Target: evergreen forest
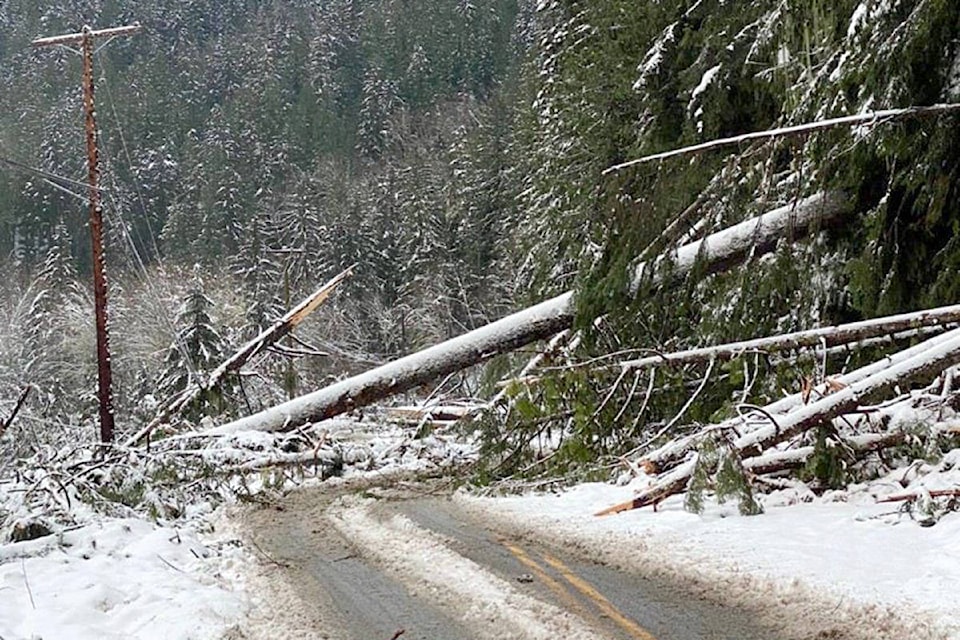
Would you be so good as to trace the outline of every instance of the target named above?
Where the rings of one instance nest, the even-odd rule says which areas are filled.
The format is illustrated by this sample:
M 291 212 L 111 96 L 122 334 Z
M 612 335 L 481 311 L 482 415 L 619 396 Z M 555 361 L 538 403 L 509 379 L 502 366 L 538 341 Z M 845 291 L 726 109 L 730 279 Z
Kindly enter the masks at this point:
M 0 160 L 0 261 L 6 276 L 0 284 L 0 401 L 11 408 L 26 384 L 35 391 L 4 443 L 5 457 L 94 438 L 97 407 L 90 241 L 87 227 L 79 55 L 68 48 L 33 49 L 37 37 L 140 22 L 143 32 L 103 44 L 95 56 L 117 422 L 121 434 L 130 435 L 152 420 L 160 403 L 203 376 L 325 281 L 354 264 L 352 274 L 311 319 L 240 373 L 205 393 L 180 417 L 191 425 L 226 422 L 472 330 L 556 294 L 575 292 L 575 322 L 549 349 L 533 345 L 428 386 L 450 396 L 488 399 L 499 392 L 506 406 L 470 424 L 483 440 L 482 481 L 544 472 L 606 478 L 618 456 L 662 441 L 666 431 L 711 424 L 880 357 L 887 343 L 780 356 L 753 352 L 674 368 L 627 370 L 620 360 L 956 304 L 960 290 L 960 112 L 947 110 L 759 139 L 645 163 L 631 160 L 716 139 L 877 111 L 955 103 L 960 97 L 960 3 L 950 0 L 146 0 L 9 0 L 0 6 Z M 676 248 L 756 216 L 821 193 L 840 194 L 846 214 L 803 235 L 786 233 L 770 252 L 746 256 L 745 264 L 717 270 L 699 263 L 664 287 L 662 275 L 630 281 L 639 263 L 657 260 L 658 273 L 671 271 Z M 827 484 L 845 481 L 827 457 L 805 471 Z M 538 351 L 546 356 L 535 376 L 515 377 Z M 820 429 L 810 446 L 826 447 L 830 434 Z

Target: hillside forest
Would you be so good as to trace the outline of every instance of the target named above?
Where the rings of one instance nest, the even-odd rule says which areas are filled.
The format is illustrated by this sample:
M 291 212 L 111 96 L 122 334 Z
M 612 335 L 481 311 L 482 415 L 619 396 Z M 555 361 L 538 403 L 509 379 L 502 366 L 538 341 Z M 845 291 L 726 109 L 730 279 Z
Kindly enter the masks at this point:
M 33 49 L 34 37 L 140 22 L 144 30 L 98 48 L 95 63 L 106 222 L 110 321 L 118 431 L 127 437 L 152 420 L 160 403 L 202 377 L 329 278 L 354 264 L 352 274 L 308 322 L 189 407 L 171 429 L 223 423 L 469 331 L 561 292 L 575 292 L 572 328 L 549 344 L 532 345 L 435 382 L 412 394 L 504 401 L 467 427 L 483 440 L 480 481 L 545 473 L 607 478 L 611 460 L 663 440 L 664 433 L 726 420 L 746 403 L 758 406 L 873 361 L 890 350 L 890 341 L 773 355 L 756 351 L 651 370 L 614 367 L 621 360 L 956 304 L 960 290 L 960 130 L 956 111 L 874 120 L 761 139 L 640 164 L 631 160 L 711 140 L 882 110 L 955 103 L 960 95 L 960 4 L 949 0 L 323 0 L 59 0 L 48 4 L 11 0 L 0 5 L 0 157 L 0 259 L 6 277 L 0 283 L 0 399 L 7 414 L 28 384 L 34 393 L 0 444 L 4 462 L 42 450 L 95 441 L 97 403 L 90 246 L 82 181 L 85 175 L 79 57 L 69 48 Z M 655 260 L 668 272 L 676 248 L 753 217 L 822 193 L 838 194 L 846 213 L 837 221 L 781 237 L 774 247 L 717 270 L 697 263 L 662 287 L 662 276 L 630 281 L 638 263 Z M 810 469 L 823 482 L 843 482 L 836 469 Z M 518 374 L 539 353 L 547 355 L 534 375 Z M 811 433 L 811 446 L 825 447 L 830 434 L 823 429 Z

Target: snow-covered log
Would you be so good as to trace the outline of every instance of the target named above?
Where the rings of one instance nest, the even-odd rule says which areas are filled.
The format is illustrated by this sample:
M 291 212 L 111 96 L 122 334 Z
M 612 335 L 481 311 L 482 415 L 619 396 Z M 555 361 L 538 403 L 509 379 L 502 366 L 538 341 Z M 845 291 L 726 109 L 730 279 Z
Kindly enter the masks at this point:
M 651 262 L 642 262 L 636 266 L 630 282 L 630 294 L 635 295 L 647 276 L 657 278 L 667 263 L 672 264 L 672 271 L 677 274 L 688 274 L 701 259 L 705 275 L 720 272 L 742 262 L 748 254 L 761 254 L 771 251 L 786 234 L 793 233 L 797 238 L 805 235 L 812 226 L 829 223 L 848 210 L 849 201 L 842 192 L 819 193 L 760 215 L 688 244 Z
M 481 328 L 379 367 L 250 416 L 215 428 L 212 433 L 224 434 L 247 430 L 282 431 L 335 416 L 418 386 L 485 360 L 499 353 L 504 353 L 569 328 L 573 317 L 573 295 L 568 292 Z
M 303 424 L 323 420 L 413 388 L 453 372 L 479 363 L 491 357 L 551 336 L 570 327 L 574 316 L 573 292 L 567 292 L 556 297 L 455 338 L 250 416 L 218 427 L 212 432 L 220 434 L 246 430 L 276 431 L 293 429 Z M 661 272 L 677 278 L 689 273 L 699 260 L 707 273 L 715 273 L 729 267 L 751 254 L 771 250 L 788 231 L 799 237 L 814 225 L 830 222 L 849 210 L 847 198 L 838 193 L 815 195 L 748 220 L 681 248 L 671 257 L 638 266 L 632 278 L 631 291 L 636 292 L 643 278 L 651 276 L 656 284 L 665 285 Z M 657 268 L 658 264 L 669 259 L 674 268 L 667 270 Z M 653 266 L 649 276 L 645 272 Z
M 620 362 L 619 366 L 625 369 L 637 369 L 663 365 L 675 365 L 714 360 L 724 361 L 736 358 L 748 352 L 762 352 L 785 351 L 814 347 L 829 347 L 860 342 L 870 338 L 933 326 L 955 323 L 960 321 L 960 304 L 921 311 L 880 318 L 842 325 L 826 327 L 713 346 L 660 354 Z
M 960 304 L 874 319 L 859 322 L 794 332 L 719 345 L 695 348 L 672 352 L 656 352 L 656 354 L 595 367 L 591 370 L 619 368 L 625 370 L 644 369 L 659 366 L 673 366 L 714 361 L 728 361 L 749 353 L 771 353 L 817 347 L 831 350 L 836 347 L 847 347 L 852 344 L 868 346 L 887 341 L 912 339 L 951 328 L 960 322 Z M 498 386 L 505 388 L 513 384 L 533 385 L 539 382 L 543 377 L 526 375 L 530 370 L 525 368 L 519 376 L 499 382 Z M 581 367 L 589 363 L 578 363 L 570 368 Z
M 757 475 L 769 474 L 803 467 L 816 451 L 814 446 L 805 446 L 766 454 L 745 459 L 742 464 L 745 471 Z M 876 434 L 862 434 L 843 440 L 852 453 L 858 458 L 862 457 L 871 452 L 878 451 L 903 444 L 907 438 L 903 432 L 891 432 Z
M 920 499 L 926 497 L 932 498 L 945 497 L 960 497 L 960 488 L 954 488 L 950 489 L 938 489 L 897 494 L 876 498 L 878 503 L 909 501 Z
M 960 331 L 952 331 L 948 339 L 939 344 L 809 404 L 779 418 L 776 422 L 736 438 L 732 444 L 733 450 L 743 458 L 760 455 L 766 450 L 836 417 L 854 410 L 863 403 L 877 398 L 894 387 L 932 376 L 960 362 Z M 693 474 L 696 461 L 695 456 L 669 472 L 648 488 L 642 491 L 632 500 L 601 511 L 596 515 L 607 515 L 655 504 L 672 495 L 684 491 Z
M 671 441 L 659 448 L 644 455 L 639 462 L 646 469 L 653 473 L 660 473 L 680 463 L 690 451 L 694 450 L 714 433 L 718 431 L 741 430 L 744 425 L 745 417 L 737 416 L 715 425 L 711 425 L 695 433 Z M 848 373 L 831 378 L 832 386 L 849 386 L 934 348 L 960 335 L 960 330 L 955 330 L 937 336 Z M 792 394 L 763 407 L 763 411 L 756 414 L 772 416 L 775 420 L 781 415 L 793 410 L 804 403 L 803 393 Z M 829 392 L 828 383 L 823 383 L 812 390 L 814 396 L 824 396 Z M 744 413 L 749 415 L 752 411 L 747 409 Z

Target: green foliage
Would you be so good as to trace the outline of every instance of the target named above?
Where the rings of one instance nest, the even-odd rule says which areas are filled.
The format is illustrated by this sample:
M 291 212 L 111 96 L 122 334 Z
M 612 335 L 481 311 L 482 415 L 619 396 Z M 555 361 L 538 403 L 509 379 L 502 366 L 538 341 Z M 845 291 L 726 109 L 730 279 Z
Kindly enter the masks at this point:
M 810 480 L 815 480 L 819 487 L 826 489 L 837 489 L 845 486 L 849 479 L 848 474 L 848 459 L 840 445 L 836 442 L 837 434 L 831 425 L 822 425 L 817 428 L 813 454 L 807 462 L 801 473 L 801 477 Z
M 712 484 L 711 477 L 715 470 L 719 461 L 719 456 L 716 444 L 713 440 L 708 440 L 699 448 L 693 473 L 684 498 L 684 507 L 687 511 L 699 514 L 703 513 L 705 493 L 709 490 Z
M 953 302 L 959 290 L 956 202 L 960 149 L 956 115 L 911 119 L 859 129 L 839 128 L 606 172 L 611 165 L 647 154 L 720 137 L 875 109 L 955 101 L 960 83 L 960 5 L 942 0 L 911 0 L 901 3 L 750 0 L 731 11 L 718 1 L 638 3 L 604 1 L 542 3 L 535 29 L 539 43 L 520 81 L 528 106 L 517 110 L 512 144 L 522 183 L 517 251 L 534 257 L 520 265 L 525 286 L 535 297 L 572 287 L 576 292 L 576 326 L 583 336 L 569 363 L 596 361 L 611 353 L 662 351 L 733 341 Z M 761 404 L 818 372 L 820 362 L 757 357 L 720 366 L 691 405 L 687 403 L 705 373 L 703 367 L 658 373 L 650 398 L 628 377 L 625 384 L 614 372 L 592 368 L 551 374 L 561 392 L 553 399 L 534 389 L 501 424 L 509 432 L 564 412 L 564 445 L 549 461 L 556 466 L 580 461 L 588 448 L 596 460 L 643 444 L 686 405 L 683 422 L 690 425 L 729 416 L 733 405 L 744 400 Z M 811 242 L 797 243 L 787 236 L 772 256 L 750 259 L 744 268 L 709 275 L 701 265 L 677 283 L 668 249 L 813 192 L 838 189 L 851 195 L 854 213 L 844 226 L 815 233 Z M 809 473 L 831 487 L 845 481 L 843 458 L 822 434 Z M 658 257 L 667 254 L 634 293 L 627 285 L 637 263 Z M 870 350 L 826 360 L 827 372 L 873 357 Z M 730 460 L 721 477 L 735 479 L 736 464 Z M 752 499 L 744 492 L 741 503 L 750 512 Z
M 220 362 L 224 353 L 224 344 L 211 313 L 213 302 L 204 292 L 202 279 L 196 277 L 182 303 L 177 320 L 179 327 L 175 340 L 168 349 L 159 385 L 160 390 L 169 397 L 186 390 L 191 383 L 201 385 L 202 391 L 196 402 L 183 414 L 185 418 L 195 420 L 204 415 L 218 415 L 227 409 L 226 394 L 230 388 L 226 380 L 215 388 L 206 388 L 206 377 Z
M 763 512 L 762 506 L 755 499 L 752 487 L 743 468 L 738 455 L 727 446 L 717 444 L 713 439 L 709 439 L 699 448 L 693 473 L 688 484 L 684 500 L 684 507 L 687 511 L 700 514 L 704 509 L 705 494 L 709 491 L 713 491 L 717 502 L 721 504 L 731 498 L 736 500 L 741 515 L 756 515 Z

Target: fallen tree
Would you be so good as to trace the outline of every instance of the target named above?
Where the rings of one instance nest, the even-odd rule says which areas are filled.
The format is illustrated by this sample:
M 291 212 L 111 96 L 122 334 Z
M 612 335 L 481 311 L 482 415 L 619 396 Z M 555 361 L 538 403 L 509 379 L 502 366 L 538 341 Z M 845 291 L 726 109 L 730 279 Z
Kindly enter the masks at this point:
M 655 352 L 655 354 L 604 365 L 594 365 L 592 361 L 562 366 L 542 368 L 543 373 L 588 367 L 595 371 L 617 369 L 624 371 L 644 369 L 660 366 L 674 366 L 706 362 L 723 362 L 735 359 L 749 353 L 769 354 L 815 347 L 829 349 L 857 344 L 868 344 L 876 338 L 886 338 L 892 341 L 910 339 L 931 332 L 944 331 L 960 322 L 960 304 L 839 325 L 812 329 L 712 346 L 694 348 L 672 352 Z M 539 383 L 543 377 L 528 375 L 532 367 L 527 367 L 517 377 L 501 381 L 498 385 L 505 388 L 515 384 L 532 385 Z M 653 350 L 639 350 L 649 352 Z
M 860 342 L 870 338 L 888 335 L 934 326 L 940 326 L 960 321 L 960 305 L 943 307 L 835 326 L 825 327 L 715 346 L 658 354 L 621 362 L 616 365 L 624 369 L 639 369 L 663 365 L 677 365 L 715 360 L 720 361 L 730 360 L 751 352 L 768 353 L 778 351 L 787 351 L 820 346 L 824 348 Z
M 898 385 L 903 385 L 938 374 L 945 369 L 960 363 L 960 329 L 945 334 L 948 338 L 880 371 L 781 417 L 770 424 L 733 439 L 731 450 L 741 458 L 755 457 L 774 446 L 853 410 Z M 695 470 L 697 456 L 693 456 L 657 480 L 653 485 L 642 491 L 632 500 L 612 506 L 597 513 L 599 517 L 656 504 L 670 496 L 685 490 Z
M 573 292 L 567 292 L 551 299 L 460 336 L 255 414 L 215 428 L 212 433 L 223 434 L 246 430 L 281 431 L 329 418 L 408 390 L 448 374 L 482 362 L 494 356 L 551 336 L 572 326 L 575 311 Z M 740 262 L 750 255 L 770 251 L 788 232 L 800 237 L 817 225 L 831 222 L 849 210 L 847 198 L 841 193 L 821 193 L 750 219 L 680 248 L 674 253 L 635 267 L 629 290 L 635 294 L 644 278 L 652 278 L 655 285 L 667 285 L 666 278 L 676 279 L 685 275 L 700 261 L 706 274 L 715 273 Z M 659 268 L 669 263 L 670 270 Z
M 877 498 L 876 502 L 881 503 L 908 501 L 917 500 L 926 497 L 932 498 L 945 497 L 960 497 L 960 488 L 953 488 L 951 489 L 936 489 L 923 492 L 916 492 L 904 493 L 887 496 L 881 498 Z
M 740 415 L 717 424 L 706 427 L 697 432 L 671 441 L 659 448 L 643 455 L 639 463 L 650 473 L 661 473 L 680 463 L 690 451 L 697 449 L 712 434 L 718 431 L 741 431 L 747 423 L 745 416 L 755 414 L 767 422 L 804 404 L 804 393 L 795 393 L 780 399 L 760 409 L 746 406 Z M 818 396 L 826 396 L 832 387 L 840 387 L 852 385 L 936 347 L 960 334 L 957 330 L 937 336 L 850 372 L 836 376 L 817 386 L 811 391 Z
M 802 468 L 816 454 L 816 448 L 812 445 L 781 451 L 777 451 L 759 456 L 748 458 L 743 461 L 744 470 L 755 475 L 763 475 Z M 844 440 L 844 444 L 848 447 L 852 456 L 858 459 L 869 453 L 882 450 L 903 444 L 907 438 L 903 432 L 896 431 L 887 433 L 857 435 Z
M 328 281 L 282 316 L 270 326 L 244 345 L 232 355 L 224 361 L 202 382 L 193 381 L 185 389 L 162 404 L 153 420 L 144 428 L 126 441 L 125 446 L 134 446 L 151 433 L 155 428 L 176 416 L 192 403 L 206 390 L 216 388 L 227 374 L 239 371 L 242 366 L 289 334 L 307 317 L 321 305 L 352 272 L 356 265 L 352 265 Z

